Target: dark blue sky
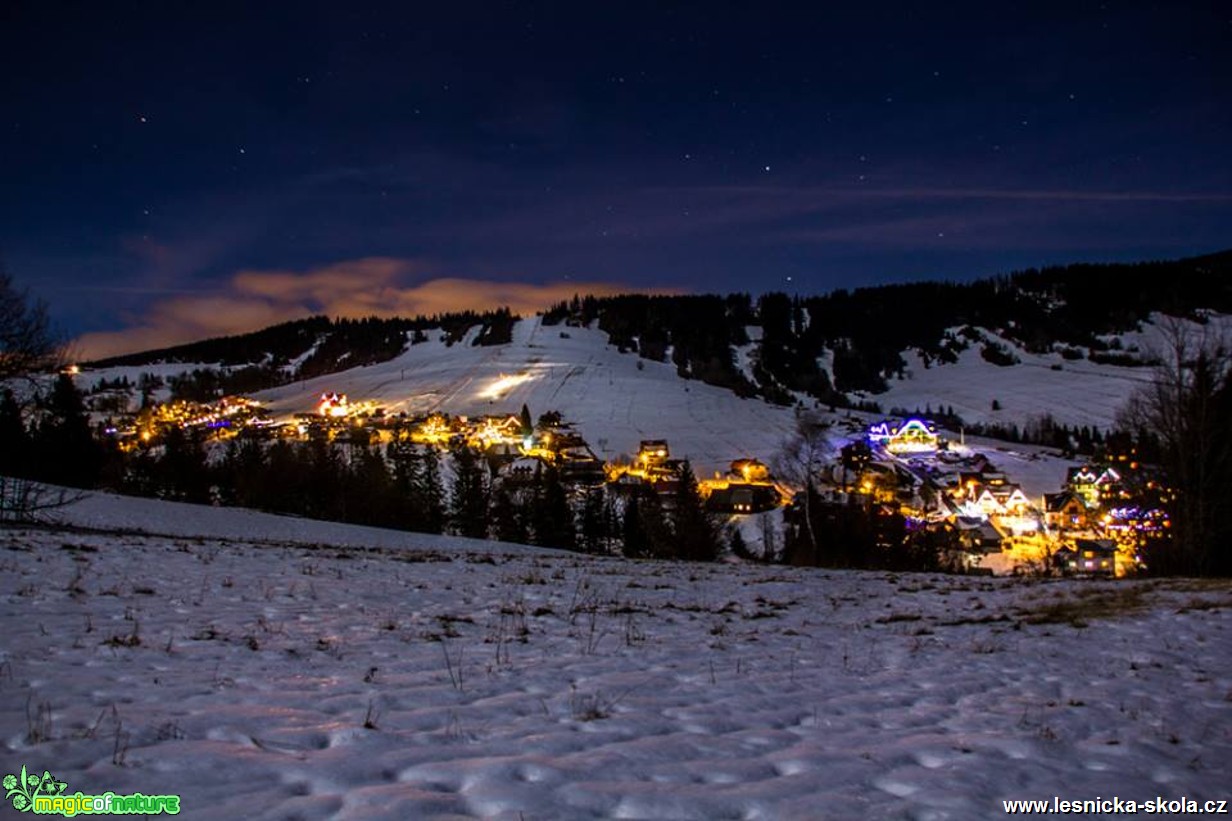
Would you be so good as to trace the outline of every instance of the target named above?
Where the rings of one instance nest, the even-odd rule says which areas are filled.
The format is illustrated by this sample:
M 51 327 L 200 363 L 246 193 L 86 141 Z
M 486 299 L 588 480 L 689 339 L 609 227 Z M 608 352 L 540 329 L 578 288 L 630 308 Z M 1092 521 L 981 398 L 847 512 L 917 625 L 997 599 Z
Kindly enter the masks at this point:
M 48 301 L 69 334 L 125 330 L 126 336 L 89 337 L 88 348 L 100 351 L 243 327 L 310 311 L 436 309 L 467 301 L 547 299 L 576 286 L 802 292 L 927 277 L 964 278 L 1053 262 L 1174 257 L 1232 247 L 1232 7 L 1225 2 L 921 3 L 286 3 L 69 3 L 9 1 L 0 8 L 0 253 L 17 281 Z

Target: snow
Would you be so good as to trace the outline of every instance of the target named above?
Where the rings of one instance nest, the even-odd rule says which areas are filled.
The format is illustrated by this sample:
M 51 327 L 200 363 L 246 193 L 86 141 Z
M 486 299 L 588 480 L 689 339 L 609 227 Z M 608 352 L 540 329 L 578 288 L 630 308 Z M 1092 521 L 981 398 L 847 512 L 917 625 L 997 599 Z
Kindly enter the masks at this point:
M 344 393 L 354 400 L 373 400 L 390 414 L 440 411 L 463 416 L 517 413 L 525 402 L 534 416 L 556 409 L 573 422 L 598 456 L 607 460 L 636 453 L 640 440 L 668 438 L 673 456 L 690 459 L 699 476 L 728 469 L 731 461 L 748 455 L 768 461 L 795 424 L 793 411 L 752 399 L 742 399 L 727 390 L 680 378 L 670 361 L 661 363 L 618 352 L 600 329 L 542 325 L 539 317 L 516 322 L 512 344 L 477 348 L 468 339 L 449 347 L 435 342 L 412 346 L 390 361 L 299 382 L 256 394 L 275 416 L 286 418 L 312 409 L 323 391 Z M 500 380 L 503 387 L 494 397 L 490 391 Z
M 842 572 L 732 564 L 704 565 L 624 561 L 410 534 L 99 495 L 59 513 L 71 528 L 1 529 L 0 743 L 7 772 L 48 769 L 73 792 L 180 793 L 186 818 L 743 818 L 892 817 L 973 819 L 1000 816 L 1002 798 L 1227 798 L 1232 778 L 1232 590 L 1226 582 L 1036 582 L 928 575 Z
M 901 407 L 907 410 L 950 407 L 968 423 L 1023 425 L 1048 413 L 1063 425 L 1111 428 L 1132 394 L 1155 377 L 1152 366 L 1132 367 L 1095 363 L 1086 359 L 1066 360 L 1058 353 L 1032 354 L 985 329 L 976 329 L 1011 351 L 1021 361 L 1007 368 L 984 361 L 977 343 L 960 352 L 956 363 L 932 362 L 927 368 L 917 351 L 902 352 L 907 365 L 904 379 L 890 379 L 888 392 L 862 397 L 877 401 L 883 408 Z M 1163 327 L 1169 320 L 1157 314 L 1142 329 L 1105 337 L 1105 342 L 1119 341 L 1122 351 L 1146 361 L 1167 347 Z M 1205 326 L 1189 321 L 1180 323 L 1183 331 L 1196 337 L 1206 334 L 1213 338 L 1232 336 L 1232 316 L 1210 313 Z M 992 411 L 994 398 L 1002 409 Z
M 461 342 L 447 347 L 438 333 L 389 361 L 293 383 L 256 394 L 274 416 L 287 420 L 314 409 L 322 393 L 345 393 L 353 402 L 372 401 L 391 414 L 441 411 L 456 415 L 517 414 L 524 402 L 534 415 L 557 409 L 590 444 L 596 455 L 608 462 L 635 453 L 642 439 L 667 439 L 673 456 L 690 460 L 699 478 L 725 473 L 734 459 L 750 457 L 771 465 L 797 423 L 795 411 L 678 376 L 675 366 L 620 353 L 596 327 L 543 326 L 539 317 L 515 322 L 511 344 L 479 348 L 470 344 L 478 327 Z M 876 397 L 885 407 L 950 403 L 967 418 L 983 418 L 963 404 L 964 391 L 997 390 L 1009 414 L 1052 412 L 1065 422 L 1061 401 L 1048 393 L 1075 395 L 1075 374 L 1034 367 L 997 368 L 985 362 L 972 349 L 960 365 L 915 372 L 913 380 L 894 384 L 890 393 Z M 1058 491 L 1072 462 L 1058 458 L 1044 449 L 967 437 L 967 443 L 983 451 L 1036 501 L 1045 493 Z M 867 424 L 883 417 L 859 412 L 848 412 L 846 421 L 820 411 L 821 417 L 838 421 L 831 444 L 835 452 L 848 441 L 862 436 Z M 126 374 L 134 381 L 138 373 L 117 369 L 91 372 L 81 377 L 90 382 Z M 736 349 L 738 366 L 750 374 L 752 345 Z M 760 516 L 757 524 L 742 528 L 750 546 L 761 545 Z M 945 375 L 937 396 L 919 393 L 920 384 Z M 1003 377 L 1013 384 L 1014 373 L 1023 386 L 1019 395 L 992 380 Z M 1090 390 L 1074 412 L 1095 414 Z M 1049 389 L 1023 376 L 1032 374 L 1059 380 Z M 1136 376 L 1146 376 L 1147 370 L 1120 368 Z M 1112 390 L 1104 404 L 1113 407 L 1117 393 Z M 752 325 L 745 330 L 756 339 L 761 329 Z M 243 530 L 224 534 L 228 538 L 244 537 Z M 164 366 L 191 370 L 192 365 Z
M 235 539 L 296 544 L 375 548 L 398 550 L 446 549 L 452 552 L 480 553 L 528 551 L 541 555 L 545 549 L 495 543 L 490 541 L 451 536 L 431 535 L 353 525 L 267 513 L 241 508 L 216 507 L 117 495 L 99 492 L 87 492 L 68 507 L 50 510 L 45 517 L 53 524 L 124 533 L 189 538 Z
M 1057 422 L 1072 426 L 1091 425 L 1106 429 L 1114 425 L 1117 415 L 1135 389 L 1150 382 L 1153 376 L 1152 368 L 1102 365 L 1083 360 L 1066 362 L 1059 354 L 1036 355 L 1016 350 L 1021 363 L 1008 367 L 997 366 L 982 359 L 977 345 L 959 353 L 959 362 L 951 364 L 934 362 L 927 369 L 917 351 L 905 352 L 907 379 L 890 380 L 888 392 L 867 396 L 886 408 L 903 407 L 909 410 L 948 407 L 969 423 L 1020 425 L 1049 413 Z M 999 403 L 1000 410 L 992 410 L 993 399 Z
M 511 344 L 481 348 L 470 344 L 479 329 L 474 327 L 463 341 L 447 347 L 440 333 L 385 362 L 300 381 L 256 394 L 282 420 L 314 409 L 322 392 L 346 393 L 353 402 L 372 401 L 390 414 L 438 411 L 467 416 L 517 413 L 524 402 L 535 416 L 550 410 L 561 411 L 605 461 L 635 453 L 641 439 L 668 439 L 673 456 L 690 459 L 699 477 L 726 471 L 732 460 L 748 456 L 770 463 L 795 424 L 795 411 L 678 376 L 675 366 L 620 353 L 596 327 L 544 326 L 536 316 L 515 322 Z M 959 363 L 924 365 L 917 352 L 904 352 L 908 365 L 904 379 L 890 379 L 888 393 L 860 397 L 877 401 L 884 409 L 951 408 L 969 422 L 1025 425 L 1047 413 L 1063 424 L 1109 428 L 1133 391 L 1153 378 L 1150 367 L 1126 367 L 1065 360 L 1058 354 L 1035 355 L 1005 343 L 1021 361 L 1013 367 L 1000 367 L 982 360 L 976 344 L 960 354 Z M 91 371 L 79 377 L 86 384 L 127 375 L 134 383 L 142 371 L 166 376 L 202 365 L 182 364 Z M 1150 324 L 1117 338 L 1124 349 L 1145 355 L 1162 347 L 1160 325 Z M 1064 477 L 1064 465 L 1047 463 L 1036 494 L 1055 491 Z M 753 343 L 733 350 L 738 369 L 751 378 Z M 1212 315 L 1207 332 L 1232 334 L 1232 317 Z M 761 328 L 749 326 L 750 339 L 758 339 Z M 833 363 L 825 356 L 819 364 L 828 371 Z M 1190 333 L 1204 330 L 1193 323 L 1186 324 Z M 1002 409 L 990 409 L 994 398 Z

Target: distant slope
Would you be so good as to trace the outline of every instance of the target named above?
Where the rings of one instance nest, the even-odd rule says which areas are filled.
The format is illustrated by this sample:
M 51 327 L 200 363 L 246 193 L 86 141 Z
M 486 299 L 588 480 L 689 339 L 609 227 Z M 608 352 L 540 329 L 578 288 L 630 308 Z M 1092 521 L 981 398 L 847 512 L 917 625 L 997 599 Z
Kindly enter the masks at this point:
M 669 438 L 673 453 L 692 459 L 700 472 L 726 470 L 731 460 L 746 454 L 769 459 L 795 423 L 792 410 L 737 396 L 728 390 L 680 378 L 671 366 L 620 353 L 601 330 L 585 328 L 544 327 L 540 317 L 515 322 L 510 344 L 478 347 L 469 343 L 478 332 L 475 328 L 458 344 L 446 346 L 437 334 L 388 361 L 281 386 L 257 394 L 275 414 L 285 416 L 311 410 L 322 391 L 338 391 L 385 406 L 387 412 L 412 414 L 440 411 L 463 415 L 517 413 L 524 402 L 534 415 L 557 409 L 575 423 L 601 458 L 634 453 L 642 438 Z
M 506 309 L 481 313 L 461 312 L 428 317 L 339 319 L 316 316 L 277 325 L 253 333 L 212 339 L 161 349 L 119 356 L 85 363 L 87 367 L 98 369 L 175 363 L 214 367 L 229 372 L 251 370 L 249 381 L 263 381 L 265 387 L 292 379 L 310 377 L 359 365 L 388 360 L 402 351 L 407 345 L 424 340 L 427 330 L 441 330 L 454 342 L 475 326 L 482 328 L 476 344 L 498 344 L 507 341 L 513 317 Z
M 767 295 L 579 297 L 552 307 L 540 319 L 516 322 L 508 311 L 409 319 L 331 320 L 318 316 L 249 334 L 96 362 L 94 380 L 155 374 L 177 395 L 202 399 L 228 392 L 263 392 L 283 414 L 306 411 L 322 390 L 338 390 L 410 413 L 436 409 L 460 414 L 515 410 L 526 401 L 536 413 L 552 409 L 606 432 L 584 431 L 608 455 L 633 450 L 639 437 L 656 438 L 683 419 L 698 423 L 681 431 L 705 463 L 736 449 L 755 454 L 789 427 L 791 415 L 740 397 L 757 397 L 779 406 L 858 406 L 875 412 L 947 410 L 952 425 L 1031 426 L 1046 414 L 1063 425 L 1108 428 L 1133 390 L 1149 378 L 1160 318 L 1168 313 L 1232 330 L 1232 255 L 1231 251 L 1183 260 L 1132 264 L 1084 264 L 1025 271 L 964 284 L 932 282 L 843 290 L 816 297 Z M 529 377 L 497 398 L 479 394 L 503 374 Z M 738 448 L 702 444 L 705 438 L 727 439 Z

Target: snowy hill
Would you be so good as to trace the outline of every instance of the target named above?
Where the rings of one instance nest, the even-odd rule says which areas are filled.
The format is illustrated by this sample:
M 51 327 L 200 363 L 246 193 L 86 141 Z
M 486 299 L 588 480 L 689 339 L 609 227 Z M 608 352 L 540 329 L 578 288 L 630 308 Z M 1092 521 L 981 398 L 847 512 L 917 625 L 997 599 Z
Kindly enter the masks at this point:
M 517 413 L 525 402 L 535 415 L 556 409 L 573 422 L 601 459 L 635 453 L 641 439 L 668 438 L 674 455 L 691 459 L 699 474 L 727 469 L 732 460 L 744 456 L 770 459 L 794 425 L 794 411 L 753 399 L 743 399 L 726 390 L 679 377 L 674 366 L 619 353 L 602 331 L 584 328 L 544 327 L 539 317 L 517 321 L 510 344 L 487 346 L 471 345 L 474 329 L 459 343 L 446 345 L 440 332 L 429 332 L 429 341 L 414 345 L 388 361 L 296 382 L 254 394 L 279 418 L 289 420 L 297 413 L 312 412 L 323 392 L 345 393 L 354 401 L 372 401 L 390 414 L 441 411 L 456 415 Z M 86 385 L 125 377 L 134 384 L 153 367 L 144 365 L 93 370 L 82 376 Z M 160 376 L 206 367 L 208 363 L 159 366 Z
M 603 460 L 634 453 L 641 439 L 668 439 L 673 455 L 690 459 L 700 477 L 726 470 L 733 459 L 747 456 L 770 462 L 795 424 L 795 410 L 679 376 L 676 366 L 620 352 L 604 332 L 594 328 L 543 326 L 540 316 L 514 322 L 511 343 L 487 346 L 470 345 L 478 327 L 456 343 L 447 346 L 443 332 L 429 332 L 427 342 L 407 346 L 402 353 L 386 361 L 292 383 L 254 394 L 281 420 L 314 410 L 322 392 L 346 393 L 354 401 L 370 401 L 390 414 L 441 411 L 456 415 L 514 414 L 526 403 L 534 415 L 556 409 L 572 422 Z M 865 396 L 886 408 L 920 409 L 950 407 L 968 422 L 1026 425 L 1046 414 L 1067 425 L 1109 426 L 1134 389 L 1151 378 L 1151 368 L 1066 360 L 1059 353 L 1033 354 L 998 337 L 1019 363 L 1001 367 L 984 359 L 975 345 L 959 354 L 956 363 L 931 362 L 927 367 L 916 351 L 903 352 L 909 364 L 902 377 L 890 379 L 887 393 Z M 1043 449 L 968 438 L 1035 496 L 1058 489 L 1071 462 L 1048 457 Z M 135 384 L 143 373 L 152 372 L 164 377 L 205 365 L 175 364 L 101 369 L 82 374 L 85 386 L 123 377 Z M 1119 349 L 1144 356 L 1160 344 L 1158 327 L 1148 324 L 1143 330 L 1116 336 Z M 836 445 L 859 434 L 863 423 L 879 418 L 878 414 L 837 412 Z M 1232 317 L 1215 315 L 1206 329 L 1212 333 L 1232 331 Z M 819 405 L 812 397 L 798 397 L 809 410 Z M 1002 409 L 990 409 L 995 399 Z
M 884 408 L 916 409 L 950 407 L 968 423 L 1015 425 L 1022 427 L 1048 413 L 1060 424 L 1110 429 L 1133 392 L 1151 381 L 1155 371 L 1148 365 L 1130 366 L 1065 358 L 1059 351 L 1033 353 L 986 329 L 977 330 L 1007 350 L 1018 362 L 1007 367 L 988 362 L 974 345 L 959 353 L 957 363 L 926 362 L 917 350 L 902 351 L 907 367 L 902 377 L 888 379 L 889 389 L 881 394 L 859 394 L 864 398 L 877 401 Z M 1165 318 L 1156 315 L 1139 330 L 1105 337 L 1126 358 L 1148 363 L 1166 350 L 1167 342 L 1161 327 Z M 1205 325 L 1183 322 L 1186 333 L 1232 339 L 1232 315 L 1210 314 Z M 995 399 L 1000 409 L 991 409 Z
M 469 337 L 449 348 L 435 340 L 412 347 L 388 362 L 321 377 L 256 394 L 278 416 L 311 409 L 320 393 L 333 390 L 378 403 L 389 413 L 442 411 L 457 415 L 516 413 L 525 403 L 534 415 L 557 409 L 579 429 L 602 459 L 635 452 L 641 439 L 668 438 L 674 455 L 691 459 L 700 473 L 727 468 L 731 460 L 747 454 L 765 458 L 776 450 L 794 425 L 793 411 L 752 399 L 742 399 L 723 389 L 678 377 L 673 366 L 619 353 L 602 331 L 583 328 L 543 327 L 539 317 L 517 322 L 511 344 L 487 347 L 471 346 Z
M 1001 815 L 1006 799 L 1225 799 L 1232 779 L 1232 589 L 1216 582 L 1030 582 L 956 577 L 612 560 L 486 543 L 481 553 L 460 550 L 456 540 L 312 523 L 294 533 L 278 518 L 202 507 L 192 510 L 143 500 L 103 498 L 61 511 L 66 523 L 177 533 L 173 535 L 1 528 L 0 740 L 5 773 L 48 771 L 72 793 L 179 794 L 185 818 L 797 819 L 878 818 L 982 819 Z

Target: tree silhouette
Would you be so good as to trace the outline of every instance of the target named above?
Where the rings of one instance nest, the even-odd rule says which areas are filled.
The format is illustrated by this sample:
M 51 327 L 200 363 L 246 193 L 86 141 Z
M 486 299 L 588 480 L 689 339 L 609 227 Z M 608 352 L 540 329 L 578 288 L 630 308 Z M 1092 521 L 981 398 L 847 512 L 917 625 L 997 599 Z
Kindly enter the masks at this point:
M 1134 396 L 1123 415 L 1121 422 L 1137 432 L 1139 441 L 1154 440 L 1173 498 L 1166 502 L 1173 526 L 1167 537 L 1148 541 L 1146 561 L 1148 572 L 1167 574 L 1232 575 L 1232 553 L 1227 546 L 1232 537 L 1232 440 L 1226 427 L 1232 418 L 1232 347 L 1228 340 L 1217 336 L 1204 327 L 1196 328 L 1177 319 L 1164 324 L 1166 341 L 1153 381 Z
M 9 274 L 0 266 L 0 382 L 14 377 L 53 370 L 62 364 L 64 352 L 60 342 L 51 331 L 45 302 L 30 299 L 28 293 L 15 287 Z
M 690 561 L 713 561 L 719 556 L 720 528 L 717 518 L 705 509 L 696 478 L 688 461 L 684 461 L 678 470 L 676 487 L 671 515 L 674 557 Z
M 487 534 L 487 487 L 484 474 L 485 468 L 472 449 L 464 445 L 452 450 L 454 474 L 449 511 L 450 524 L 455 534 L 475 538 L 485 538 Z

